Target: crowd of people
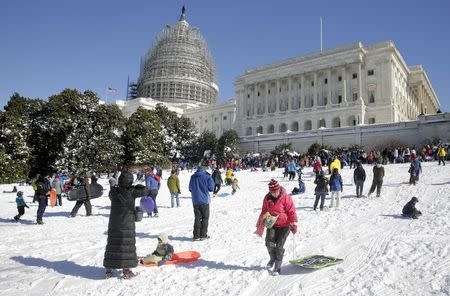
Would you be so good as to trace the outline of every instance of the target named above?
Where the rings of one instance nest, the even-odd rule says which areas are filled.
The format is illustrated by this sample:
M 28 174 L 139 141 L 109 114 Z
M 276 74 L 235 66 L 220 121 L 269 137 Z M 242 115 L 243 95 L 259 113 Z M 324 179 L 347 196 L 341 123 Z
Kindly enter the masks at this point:
M 414 149 L 398 149 L 383 152 L 373 151 L 367 153 L 342 152 L 341 154 L 323 153 L 314 156 L 302 155 L 293 156 L 288 154 L 266 158 L 259 155 L 242 159 L 236 159 L 222 164 L 215 161 L 202 161 L 190 178 L 188 189 L 191 195 L 194 214 L 194 220 L 192 238 L 194 242 L 209 239 L 208 230 L 210 212 L 211 192 L 213 198 L 217 196 L 223 185 L 231 187 L 233 196 L 240 187 L 235 173 L 240 170 L 249 169 L 253 171 L 264 170 L 274 170 L 276 166 L 284 168 L 284 177 L 293 182 L 298 175 L 298 188 L 290 194 L 305 193 L 305 185 L 302 179 L 303 167 L 311 166 L 315 177 L 314 201 L 313 210 L 324 211 L 326 195 L 330 194 L 331 200 L 329 208 L 340 207 L 340 195 L 343 190 L 343 182 L 340 171 L 346 166 L 354 168 L 353 175 L 357 198 L 362 198 L 366 174 L 363 164 L 373 164 L 373 180 L 367 195 L 369 198 L 375 191 L 378 198 L 381 193 L 385 171 L 383 164 L 388 162 L 395 163 L 408 161 L 410 165 L 408 171 L 410 177 L 409 184 L 415 185 L 422 171 L 421 161 L 428 161 L 427 157 L 437 158 L 439 165 L 444 165 L 447 152 L 443 145 L 434 150 L 425 146 L 419 153 Z M 133 186 L 134 176 L 130 171 L 114 172 L 109 177 L 111 208 L 108 227 L 108 237 L 103 266 L 106 268 L 106 277 L 112 276 L 114 269 L 123 269 L 123 278 L 132 278 L 135 274 L 130 269 L 137 266 L 138 262 L 161 264 L 172 258 L 173 248 L 169 243 L 166 235 L 162 234 L 158 237 L 158 247 L 154 252 L 141 259 L 137 258 L 135 243 L 135 222 L 139 220 L 136 213 L 143 210 L 135 207 L 135 199 L 139 197 L 148 197 L 152 199 L 154 208 L 146 214 L 150 217 L 159 217 L 157 199 L 162 180 L 162 168 L 150 167 L 137 173 L 137 180 L 145 184 Z M 262 209 L 257 222 L 256 234 L 261 236 L 266 228 L 265 244 L 270 258 L 267 267 L 275 275 L 280 274 L 283 259 L 285 242 L 290 232 L 295 234 L 297 230 L 297 217 L 291 195 L 273 178 L 268 185 L 268 192 L 263 199 Z M 62 195 L 74 189 L 79 190 L 84 198 L 77 199 L 69 217 L 76 217 L 79 208 L 84 204 L 87 216 L 92 215 L 92 206 L 89 200 L 94 197 L 91 187 L 97 183 L 97 177 L 93 175 L 68 178 L 61 173 L 48 176 L 38 175 L 32 184 L 35 191 L 33 202 L 38 202 L 36 223 L 42 224 L 50 190 L 54 190 L 56 194 L 56 206 L 62 206 Z M 181 186 L 178 176 L 181 169 L 188 169 L 188 165 L 174 165 L 167 180 L 167 186 L 170 192 L 171 208 L 180 207 Z M 417 197 L 413 197 L 401 211 L 404 216 L 416 219 L 422 214 L 414 207 L 418 201 Z M 18 191 L 16 201 L 18 213 L 14 218 L 18 222 L 28 206 L 24 200 L 22 191 Z M 221 178 L 223 170 L 226 178 Z

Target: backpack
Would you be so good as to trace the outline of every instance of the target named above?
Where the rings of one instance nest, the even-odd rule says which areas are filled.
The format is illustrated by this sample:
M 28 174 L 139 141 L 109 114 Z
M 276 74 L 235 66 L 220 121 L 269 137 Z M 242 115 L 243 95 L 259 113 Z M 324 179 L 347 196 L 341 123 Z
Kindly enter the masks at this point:
M 44 181 L 40 181 L 36 183 L 36 193 L 39 195 L 46 195 L 50 190 L 51 189 L 48 183 Z

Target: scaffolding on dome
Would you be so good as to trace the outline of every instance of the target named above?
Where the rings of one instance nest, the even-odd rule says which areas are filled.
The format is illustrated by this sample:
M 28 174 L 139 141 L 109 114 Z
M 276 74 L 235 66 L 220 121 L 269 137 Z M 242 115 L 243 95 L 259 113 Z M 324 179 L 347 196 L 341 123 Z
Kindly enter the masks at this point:
M 140 71 L 140 75 L 137 88 L 138 96 L 147 97 L 165 102 L 177 103 L 198 102 L 207 104 L 211 104 L 217 101 L 218 93 L 216 69 L 206 43 L 197 28 L 190 26 L 186 19 L 184 6 L 178 22 L 173 26 L 167 25 L 165 28 L 154 40 L 151 48 L 141 60 Z

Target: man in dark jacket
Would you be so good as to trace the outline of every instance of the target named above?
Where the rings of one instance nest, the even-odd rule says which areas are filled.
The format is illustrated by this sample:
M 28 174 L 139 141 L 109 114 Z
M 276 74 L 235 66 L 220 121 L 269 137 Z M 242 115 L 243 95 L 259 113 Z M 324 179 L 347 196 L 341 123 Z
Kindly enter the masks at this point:
M 214 182 L 210 174 L 205 171 L 203 167 L 199 167 L 199 169 L 191 176 L 189 184 L 189 191 L 191 192 L 195 218 L 193 233 L 193 241 L 203 240 L 209 238 L 208 234 L 207 236 L 208 228 L 210 195 L 208 194 L 214 190 Z
M 213 197 L 217 197 L 216 196 L 220 189 L 223 182 L 220 170 L 218 169 L 220 168 L 216 168 L 212 175 L 213 180 L 215 185 L 213 193 Z
M 375 187 L 377 191 L 376 196 L 379 197 L 380 197 L 381 190 L 385 173 L 384 168 L 381 164 L 382 163 L 377 163 L 373 168 L 373 180 L 372 185 L 369 191 L 368 196 L 369 197 L 375 191 Z
M 364 184 L 366 177 L 366 173 L 363 167 L 362 166 L 361 162 L 358 161 L 356 167 L 356 168 L 354 171 L 354 182 L 356 186 L 356 192 L 357 198 L 361 198 Z
M 86 212 L 86 216 L 91 216 L 92 214 L 92 206 L 90 202 L 91 194 L 90 187 L 91 186 L 87 183 L 86 178 L 79 178 L 80 185 L 80 189 L 85 191 L 86 196 L 84 199 L 78 200 L 77 200 L 75 205 L 71 212 L 70 217 L 75 217 L 80 207 L 84 204 Z M 97 180 L 95 176 L 93 176 L 94 179 L 96 183 L 96 179 Z
M 41 175 L 40 174 L 36 182 L 36 187 L 35 196 L 39 204 L 38 206 L 37 215 L 37 224 L 44 224 L 42 220 L 47 204 L 48 196 L 49 196 L 49 192 L 51 188 L 49 180 Z
M 403 207 L 402 214 L 403 216 L 408 217 L 415 219 L 418 219 L 418 216 L 422 215 L 422 213 L 414 207 L 418 201 L 418 198 L 416 197 L 412 197 L 412 199 Z
M 111 202 L 111 207 L 109 219 L 107 244 L 104 257 L 103 265 L 106 269 L 106 277 L 108 278 L 112 276 L 113 269 L 119 268 L 123 268 L 123 278 L 128 279 L 136 275 L 129 269 L 137 266 L 137 258 L 135 242 L 136 242 L 135 223 L 135 198 L 148 195 L 148 190 L 142 185 L 132 186 L 133 180 L 133 175 L 127 171 L 123 171 L 120 176 L 118 182 L 118 186 L 112 187 L 109 194 Z

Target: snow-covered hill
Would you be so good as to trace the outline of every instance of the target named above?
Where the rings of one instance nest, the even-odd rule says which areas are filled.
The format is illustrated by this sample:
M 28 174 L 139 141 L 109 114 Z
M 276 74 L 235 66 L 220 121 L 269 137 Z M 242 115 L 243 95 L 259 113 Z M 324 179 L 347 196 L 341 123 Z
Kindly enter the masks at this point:
M 156 237 L 161 232 L 167 233 L 176 251 L 196 250 L 202 253 L 201 260 L 190 264 L 152 268 L 139 267 L 134 270 L 140 273 L 133 280 L 122 280 L 118 271 L 113 278 L 105 280 L 102 266 L 109 212 L 108 189 L 100 199 L 92 200 L 93 216 L 86 218 L 83 206 L 76 218 L 67 218 L 74 203 L 63 199 L 63 207 L 47 208 L 44 218 L 45 225 L 35 225 L 37 204 L 32 204 L 32 187 L 21 187 L 30 206 L 20 223 L 10 222 L 11 218 L 17 213 L 14 194 L 0 193 L 0 295 L 256 295 L 450 295 L 450 166 L 438 166 L 436 162 L 423 164 L 423 174 L 417 186 L 405 184 L 409 177 L 407 164 L 387 165 L 382 197 L 356 199 L 352 182 L 353 170 L 343 169 L 344 188 L 340 208 L 322 212 L 312 211 L 314 186 L 311 169 L 305 169 L 306 194 L 293 197 L 299 219 L 299 231 L 294 239 L 292 235 L 288 237 L 282 275 L 272 278 L 263 267 L 269 261 L 263 238 L 254 235 L 255 225 L 270 178 L 275 178 L 290 191 L 298 182 L 283 180 L 281 170 L 273 172 L 236 172 L 241 189 L 232 197 L 230 187 L 223 187 L 217 198 L 212 199 L 209 232 L 211 239 L 199 242 L 191 241 L 194 216 L 188 188 L 189 174 L 184 170 L 180 175 L 182 190 L 181 208 L 172 209 L 166 182 L 169 173 L 164 172 L 162 188 L 157 199 L 160 210 L 160 218 L 145 218 L 136 225 L 138 255 L 144 255 L 154 250 L 157 242 Z M 294 244 L 297 257 L 318 254 L 330 255 L 345 259 L 343 263 L 310 273 L 290 265 L 287 261 L 293 258 Z M 400 214 L 402 207 L 414 195 L 420 200 L 417 207 L 425 214 L 417 220 L 403 219 Z M 365 182 L 364 195 L 368 191 L 372 177 L 371 166 L 365 166 L 369 181 Z M 12 185 L 0 185 L 0 192 L 12 189 Z M 109 189 L 105 178 L 99 182 Z

